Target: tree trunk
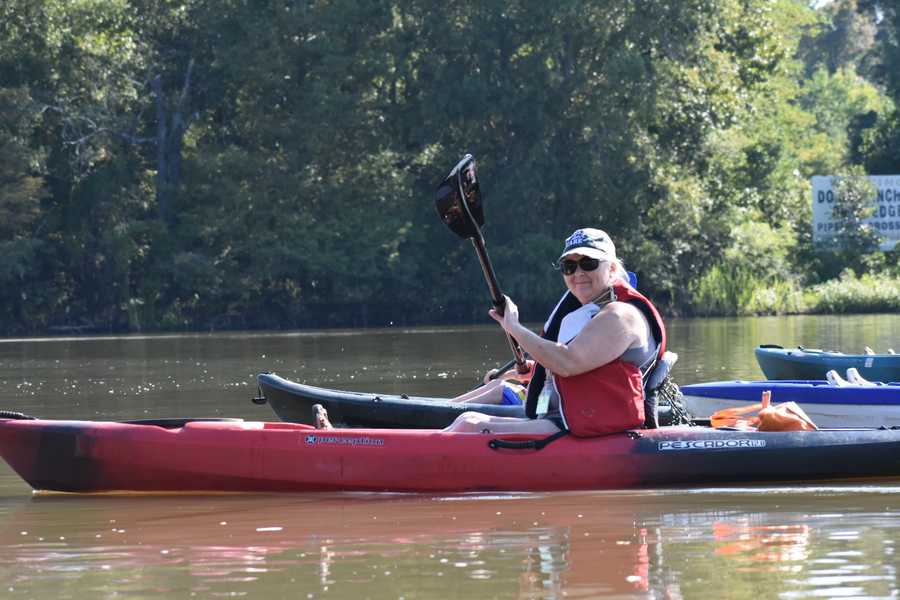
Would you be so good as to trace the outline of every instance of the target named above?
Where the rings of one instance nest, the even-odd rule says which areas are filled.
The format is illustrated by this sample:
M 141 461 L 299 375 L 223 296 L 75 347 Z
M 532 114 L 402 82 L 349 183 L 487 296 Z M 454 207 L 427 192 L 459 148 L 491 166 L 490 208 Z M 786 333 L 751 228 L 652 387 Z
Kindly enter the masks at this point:
M 156 102 L 157 118 L 157 184 L 156 197 L 160 219 L 169 226 L 174 222 L 172 211 L 177 195 L 180 179 L 183 140 L 185 132 L 190 122 L 190 115 L 185 113 L 188 109 L 191 82 L 194 60 L 190 59 L 180 94 L 171 110 L 167 106 L 163 92 L 161 75 L 157 75 L 151 83 Z

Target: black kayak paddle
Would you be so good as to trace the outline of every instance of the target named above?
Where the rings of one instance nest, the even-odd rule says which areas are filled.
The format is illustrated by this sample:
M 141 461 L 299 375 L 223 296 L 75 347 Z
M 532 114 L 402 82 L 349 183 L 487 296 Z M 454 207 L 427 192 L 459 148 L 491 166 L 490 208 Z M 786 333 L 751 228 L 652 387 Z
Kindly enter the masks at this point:
M 490 291 L 493 307 L 499 314 L 503 314 L 506 302 L 500 290 L 495 273 L 487 253 L 483 236 L 480 228 L 484 223 L 483 203 L 479 184 L 476 175 L 475 160 L 471 154 L 466 154 L 437 188 L 435 202 L 437 211 L 442 220 L 455 234 L 464 239 L 470 239 L 474 246 Z M 526 374 L 528 370 L 523 351 L 517 342 L 507 331 L 506 336 L 513 354 L 517 372 Z

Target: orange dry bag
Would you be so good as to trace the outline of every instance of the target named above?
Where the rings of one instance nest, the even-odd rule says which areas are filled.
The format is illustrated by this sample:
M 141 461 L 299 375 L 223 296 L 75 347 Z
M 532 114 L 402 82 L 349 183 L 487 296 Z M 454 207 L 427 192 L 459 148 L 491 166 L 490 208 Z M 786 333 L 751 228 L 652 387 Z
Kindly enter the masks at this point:
M 762 398 L 760 403 L 744 407 L 723 409 L 711 415 L 710 420 L 713 427 L 722 428 L 727 427 L 744 430 L 775 431 L 810 431 L 819 429 L 802 408 L 794 402 L 788 402 L 776 405 L 770 405 L 771 391 L 767 390 L 762 393 Z

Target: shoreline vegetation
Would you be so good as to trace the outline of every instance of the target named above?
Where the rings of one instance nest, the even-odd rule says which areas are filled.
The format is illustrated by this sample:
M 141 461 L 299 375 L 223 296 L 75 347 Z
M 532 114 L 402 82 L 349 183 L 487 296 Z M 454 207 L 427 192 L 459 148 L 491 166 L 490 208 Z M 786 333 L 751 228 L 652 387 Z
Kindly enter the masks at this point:
M 794 281 L 768 281 L 740 272 L 727 273 L 717 269 L 691 290 L 691 304 L 683 309 L 670 307 L 664 312 L 675 318 L 700 318 L 811 315 L 884 314 L 900 314 L 900 277 L 878 276 L 870 274 L 856 275 L 851 271 L 843 272 L 839 278 L 804 288 Z M 437 323 L 427 321 L 415 322 L 393 319 L 366 321 L 344 321 L 338 314 L 332 313 L 326 326 L 309 325 L 309 329 L 381 328 L 391 326 L 467 325 L 480 323 L 477 317 L 460 321 L 441 320 Z M 235 315 L 213 327 L 147 330 L 153 333 L 194 333 L 206 331 L 264 331 L 272 328 L 246 327 L 245 322 Z M 51 328 L 44 333 L 63 335 L 107 333 L 91 323 Z
M 839 278 L 803 288 L 796 281 L 776 280 L 767 280 L 739 270 L 725 271 L 718 269 L 710 272 L 692 291 L 691 307 L 686 316 L 712 317 L 717 316 L 743 316 L 821 314 L 900 313 L 900 277 L 882 276 L 870 274 L 856 275 L 851 271 L 843 272 Z
M 0 5 L 0 336 L 52 333 L 268 330 L 486 323 L 489 304 L 481 270 L 469 244 L 450 233 L 434 211 L 435 187 L 465 153 L 474 155 L 484 199 L 485 236 L 499 284 L 530 320 L 544 317 L 562 293 L 559 272 L 550 267 L 568 233 L 581 226 L 605 229 L 644 293 L 667 314 L 691 316 L 899 311 L 900 250 L 881 251 L 886 237 L 900 231 L 900 3 L 868 0 L 684 0 L 676 2 L 429 2 L 137 1 L 4 0 Z M 877 205 L 877 230 L 871 225 L 874 174 L 896 182 Z M 815 177 L 831 177 L 832 192 L 812 198 Z

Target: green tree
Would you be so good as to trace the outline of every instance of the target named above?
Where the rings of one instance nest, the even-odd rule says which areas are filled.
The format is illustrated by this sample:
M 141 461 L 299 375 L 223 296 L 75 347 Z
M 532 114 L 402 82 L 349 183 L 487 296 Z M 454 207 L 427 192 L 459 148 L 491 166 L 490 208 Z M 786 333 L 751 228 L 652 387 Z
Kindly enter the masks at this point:
M 8 332 L 21 332 L 44 325 L 55 300 L 49 280 L 39 279 L 47 260 L 47 249 L 42 240 L 34 235 L 35 228 L 41 226 L 41 202 L 48 194 L 45 148 L 41 145 L 37 129 L 40 120 L 30 81 L 46 76 L 47 69 L 40 56 L 43 41 L 33 28 L 41 19 L 41 12 L 34 6 L 12 2 L 0 6 L 0 325 Z
M 881 17 L 875 53 L 878 63 L 874 70 L 876 80 L 884 84 L 895 104 L 895 108 L 893 112 L 878 120 L 877 127 L 864 141 L 864 150 L 866 165 L 869 171 L 874 174 L 895 174 L 900 172 L 900 8 L 891 2 L 871 2 L 870 10 L 878 12 Z
M 840 249 L 839 256 L 846 267 L 859 270 L 863 263 L 863 258 L 877 250 L 880 238 L 877 232 L 865 221 L 873 215 L 875 208 L 872 200 L 876 192 L 875 188 L 860 169 L 855 169 L 850 173 L 839 178 L 835 185 L 835 201 L 831 216 L 835 221 L 836 242 Z
M 9 0 L 0 7 L 0 153 L 4 154 L 0 199 L 9 247 L 0 269 L 7 277 L 0 324 L 8 332 L 87 322 L 106 329 L 298 326 L 485 319 L 487 294 L 472 250 L 444 228 L 434 213 L 432 192 L 440 177 L 466 152 L 475 153 L 486 197 L 488 244 L 503 288 L 520 302 L 527 318 L 541 318 L 563 289 L 550 263 L 565 235 L 579 225 L 607 228 L 646 292 L 675 307 L 689 303 L 687 281 L 734 261 L 758 236 L 794 253 L 794 274 L 810 270 L 808 176 L 839 171 L 862 154 L 875 162 L 874 143 L 891 139 L 891 105 L 866 81 L 872 56 L 887 61 L 892 38 L 880 38 L 866 56 L 852 37 L 872 14 L 863 0 L 816 12 L 801 0 L 691 0 L 676 3 L 586 2 L 546 5 L 511 0 L 460 5 L 380 0 L 306 3 L 278 0 L 64 2 L 60 0 Z M 759 280 L 790 276 L 781 258 L 750 274 Z M 880 37 L 896 15 L 888 9 Z
M 825 68 L 829 74 L 834 74 L 841 70 L 847 69 L 866 76 L 872 68 L 872 54 L 875 47 L 879 16 L 869 0 L 835 0 L 824 4 L 818 9 L 818 19 L 807 27 L 808 34 L 801 41 L 798 51 L 806 66 L 806 75 L 810 76 L 820 68 Z

